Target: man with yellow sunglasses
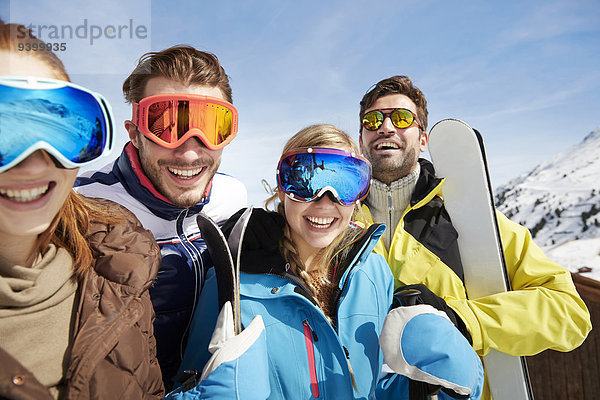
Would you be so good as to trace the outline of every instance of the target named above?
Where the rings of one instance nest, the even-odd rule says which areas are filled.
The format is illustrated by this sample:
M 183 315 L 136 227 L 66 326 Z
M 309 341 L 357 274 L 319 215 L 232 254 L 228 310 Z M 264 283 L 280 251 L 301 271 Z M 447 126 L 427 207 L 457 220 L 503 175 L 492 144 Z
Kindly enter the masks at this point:
M 94 173 L 78 179 L 78 191 L 86 196 L 107 198 L 123 205 L 134 212 L 145 228 L 152 232 L 161 249 L 162 261 L 155 284 L 149 290 L 156 315 L 154 331 L 157 342 L 157 354 L 167 392 L 173 387 L 173 379 L 178 370 L 186 340 L 187 330 L 207 271 L 212 265 L 196 223 L 196 216 L 201 210 L 220 225 L 235 212 L 246 205 L 247 195 L 244 185 L 234 178 L 217 172 L 224 148 L 237 134 L 238 114 L 232 103 L 232 92 L 227 75 L 215 55 L 186 46 L 175 46 L 162 51 L 147 53 L 140 58 L 137 66 L 123 84 L 123 92 L 127 101 L 132 104 L 132 118 L 124 123 L 130 139 L 117 161 Z
M 446 210 L 441 195 L 442 180 L 436 176 L 432 163 L 418 156 L 426 149 L 428 139 L 427 128 L 427 103 L 424 95 L 407 76 L 393 76 L 377 83 L 364 96 L 360 103 L 360 145 L 363 155 L 371 162 L 373 170 L 370 192 L 364 201 L 363 210 L 369 222 L 384 223 L 388 228 L 374 250 L 385 256 L 394 276 L 396 289 L 417 288 L 421 293 L 420 300 L 444 309 L 482 357 L 492 349 L 513 355 L 533 355 L 547 349 L 569 351 L 579 346 L 584 340 L 591 328 L 589 312 L 577 293 L 569 272 L 547 258 L 533 241 L 528 230 L 498 213 L 499 226 L 509 275 L 512 279 L 512 291 L 476 299 L 466 298 L 462 265 L 457 243 L 457 234 Z M 482 399 L 491 399 L 486 386 Z

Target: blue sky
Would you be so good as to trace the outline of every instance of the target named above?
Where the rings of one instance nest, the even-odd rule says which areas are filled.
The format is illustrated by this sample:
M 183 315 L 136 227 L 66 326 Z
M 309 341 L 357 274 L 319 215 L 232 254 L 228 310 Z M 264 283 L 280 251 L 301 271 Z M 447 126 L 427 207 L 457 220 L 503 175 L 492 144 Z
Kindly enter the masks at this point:
M 240 178 L 247 185 L 251 203 L 258 205 L 266 195 L 259 181 L 264 177 L 273 184 L 275 167 L 285 141 L 301 128 L 314 123 L 333 123 L 358 139 L 358 101 L 374 82 L 395 74 L 408 74 L 428 98 L 429 126 L 444 118 L 460 118 L 484 133 L 493 185 L 497 186 L 575 144 L 600 124 L 600 3 L 596 0 L 547 0 L 490 2 L 417 0 L 413 1 L 290 1 L 286 0 L 210 2 L 206 1 L 36 1 L 0 0 L 0 15 L 3 19 L 36 26 L 82 26 L 87 19 L 87 38 L 50 38 L 48 29 L 38 36 L 49 42 L 67 42 L 67 51 L 59 52 L 74 81 L 104 94 L 111 102 L 115 116 L 118 140 L 115 158 L 127 138 L 121 121 L 130 117 L 130 107 L 124 103 L 120 87 L 142 53 L 184 43 L 217 54 L 230 77 L 235 104 L 241 116 L 238 136 L 224 152 L 221 170 Z M 91 24 L 103 28 L 127 24 L 120 37 L 99 37 L 90 44 Z M 142 29 L 129 35 L 129 27 Z

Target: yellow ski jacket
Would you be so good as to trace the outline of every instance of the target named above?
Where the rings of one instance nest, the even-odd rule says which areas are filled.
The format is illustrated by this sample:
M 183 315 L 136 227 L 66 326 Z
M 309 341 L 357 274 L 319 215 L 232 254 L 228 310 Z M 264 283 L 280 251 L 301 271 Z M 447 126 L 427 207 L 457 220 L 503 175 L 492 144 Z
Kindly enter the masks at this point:
M 463 271 L 456 240 L 458 236 L 443 205 L 441 194 L 443 179 L 435 177 L 433 167 L 427 160 L 420 160 L 421 172 L 411 201 L 396 228 L 388 252 L 380 239 L 374 250 L 386 258 L 393 274 L 395 287 L 406 285 L 422 283 L 444 300 L 463 320 L 472 338 L 474 349 L 483 357 L 493 348 L 513 356 L 527 356 L 536 354 L 544 350 L 570 351 L 579 346 L 585 339 L 591 328 L 589 311 L 576 290 L 569 271 L 547 258 L 542 251 L 534 242 L 528 229 L 511 221 L 497 210 L 497 215 L 507 268 L 512 287 L 511 291 L 476 299 L 469 299 L 466 294 L 463 278 Z M 369 208 L 363 204 L 363 213 L 369 224 L 373 222 Z

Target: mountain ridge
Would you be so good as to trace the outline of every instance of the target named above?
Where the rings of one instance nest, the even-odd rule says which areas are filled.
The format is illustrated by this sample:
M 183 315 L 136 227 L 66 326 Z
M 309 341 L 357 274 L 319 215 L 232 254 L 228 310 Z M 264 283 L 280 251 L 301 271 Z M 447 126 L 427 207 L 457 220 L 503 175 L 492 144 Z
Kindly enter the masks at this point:
M 570 147 L 559 154 L 539 164 L 531 170 L 496 188 L 495 202 L 497 208 L 512 220 L 528 227 L 531 231 L 535 241 L 541 246 L 553 246 L 572 240 L 595 238 L 600 237 L 600 127 L 587 135 L 580 143 Z

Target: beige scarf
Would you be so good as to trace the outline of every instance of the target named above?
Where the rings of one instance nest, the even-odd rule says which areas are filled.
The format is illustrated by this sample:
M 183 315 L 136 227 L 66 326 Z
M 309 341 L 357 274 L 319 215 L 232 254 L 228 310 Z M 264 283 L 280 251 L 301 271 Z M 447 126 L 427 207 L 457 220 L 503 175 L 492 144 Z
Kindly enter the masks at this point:
M 69 338 L 77 283 L 72 279 L 73 273 L 72 258 L 66 250 L 50 245 L 48 251 L 36 261 L 31 268 L 15 265 L 4 258 L 0 256 L 0 346 L 32 372 L 40 382 L 49 388 L 54 397 L 58 399 L 59 387 L 65 368 L 64 364 L 70 345 Z
M 418 163 L 416 169 L 405 177 L 393 182 L 389 186 L 373 178 L 368 196 L 365 201 L 372 215 L 374 222 L 379 223 L 384 223 L 387 227 L 382 237 L 385 247 L 389 250 L 391 242 L 398 224 L 407 207 L 408 207 L 420 173 L 420 166 Z

